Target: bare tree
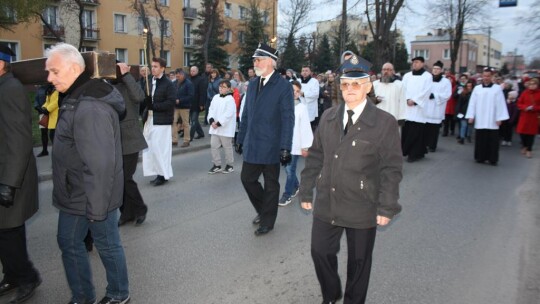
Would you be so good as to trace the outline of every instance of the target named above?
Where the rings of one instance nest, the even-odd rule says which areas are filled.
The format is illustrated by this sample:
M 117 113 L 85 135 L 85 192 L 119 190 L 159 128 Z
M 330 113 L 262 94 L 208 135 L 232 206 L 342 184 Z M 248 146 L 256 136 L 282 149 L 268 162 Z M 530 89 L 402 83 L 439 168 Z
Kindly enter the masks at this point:
M 14 26 L 20 23 L 24 23 L 32 21 L 36 19 L 36 12 L 41 12 L 47 5 L 52 0 L 21 0 L 17 1 L 9 0 L 0 0 L 0 30 L 5 30 L 12 31 Z
M 147 1 L 133 0 L 133 7 L 134 11 L 138 14 L 140 19 L 142 23 L 143 28 L 147 30 L 147 46 L 146 48 L 147 50 L 145 55 L 148 59 L 150 56 L 151 53 L 153 58 L 155 55 L 155 47 L 153 39 L 153 34 L 148 13 L 146 8 L 144 4 Z
M 391 45 L 394 36 L 391 33 L 392 26 L 395 21 L 398 14 L 404 3 L 404 0 L 365 0 L 366 9 L 365 12 L 370 30 L 373 36 L 375 49 L 375 56 L 373 64 L 377 67 L 381 67 L 384 62 L 392 60 L 392 49 Z
M 484 8 L 488 6 L 488 0 L 431 0 L 426 2 L 430 12 L 438 12 L 434 14 L 429 14 L 429 21 L 432 26 L 446 30 L 449 36 L 449 44 L 451 64 L 450 69 L 452 72 L 456 72 L 456 63 L 461 43 L 463 36 L 466 31 L 468 26 L 483 17 Z
M 517 22 L 518 24 L 523 25 L 527 27 L 527 33 L 529 33 L 527 41 L 531 43 L 531 49 L 536 50 L 536 55 L 540 55 L 540 24 L 539 20 L 540 12 L 540 0 L 536 0 L 533 4 L 528 7 L 527 13 L 523 16 L 518 17 Z
M 293 37 L 303 28 L 308 25 L 309 21 L 308 16 L 313 11 L 314 7 L 313 1 L 307 0 L 291 0 L 288 6 L 281 6 L 280 11 L 283 16 L 283 20 L 281 28 L 285 30 L 288 36 L 292 35 Z
M 160 57 L 163 58 L 165 57 L 165 35 L 166 37 L 169 30 L 169 26 L 167 21 L 164 16 L 164 15 L 166 8 L 162 5 L 161 5 L 159 0 L 154 0 L 154 8 L 158 15 L 157 20 L 159 25 L 160 39 Z

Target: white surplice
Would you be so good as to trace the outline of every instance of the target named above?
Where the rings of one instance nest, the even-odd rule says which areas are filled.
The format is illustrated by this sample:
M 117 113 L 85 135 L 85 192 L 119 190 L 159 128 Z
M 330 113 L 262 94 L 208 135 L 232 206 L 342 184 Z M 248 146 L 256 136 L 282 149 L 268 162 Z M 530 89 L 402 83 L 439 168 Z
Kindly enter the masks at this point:
M 496 122 L 505 120 L 509 118 L 508 111 L 503 92 L 500 86 L 495 83 L 488 87 L 481 84 L 474 88 L 469 101 L 467 112 L 465 118 L 469 119 L 474 117 L 474 125 L 475 129 L 500 129 Z
M 449 80 L 443 77 L 439 82 L 433 81 L 432 86 L 431 92 L 434 98 L 427 101 L 424 107 L 424 112 L 426 119 L 426 123 L 437 124 L 441 123 L 445 116 L 445 111 L 447 102 L 451 96 L 452 92 L 452 86 Z
M 426 123 L 426 118 L 424 114 L 424 108 L 425 104 L 429 99 L 431 93 L 432 81 L 432 74 L 426 71 L 425 71 L 420 75 L 415 75 L 411 72 L 406 73 L 403 78 L 403 86 L 405 90 L 405 96 L 406 100 L 412 100 L 417 104 L 414 106 L 406 106 L 405 118 L 406 120 L 420 123 Z
M 382 97 L 382 101 L 376 105 L 380 109 L 393 115 L 396 120 L 400 120 L 405 119 L 405 114 L 407 105 L 405 96 L 405 92 L 402 81 L 397 79 L 390 83 L 384 83 L 377 79 L 373 84 L 375 95 L 378 97 Z

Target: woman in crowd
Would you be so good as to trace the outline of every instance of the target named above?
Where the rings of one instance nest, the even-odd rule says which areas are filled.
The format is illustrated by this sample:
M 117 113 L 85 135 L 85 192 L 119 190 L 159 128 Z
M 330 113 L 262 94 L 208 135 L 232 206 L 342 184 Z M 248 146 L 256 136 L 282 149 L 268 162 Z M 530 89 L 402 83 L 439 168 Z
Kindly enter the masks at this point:
M 208 81 L 207 94 L 207 99 L 205 107 L 206 110 L 205 117 L 204 121 L 205 125 L 208 125 L 208 119 L 207 121 L 208 114 L 208 110 L 211 104 L 211 102 L 213 98 L 216 94 L 219 94 L 219 84 L 221 79 L 219 73 L 217 69 L 212 69 L 210 73 Z
M 525 155 L 528 159 L 532 157 L 532 147 L 534 143 L 534 139 L 538 131 L 539 126 L 538 117 L 540 110 L 540 90 L 538 89 L 539 81 L 536 77 L 529 81 L 527 89 L 520 95 L 517 105 L 518 110 L 519 108 L 520 114 L 516 132 L 521 135 L 522 146 L 521 153 Z
M 456 114 L 456 118 L 458 119 L 460 128 L 459 131 L 458 144 L 463 144 L 466 137 L 470 143 L 471 139 L 472 126 L 468 124 L 468 120 L 465 117 L 467 110 L 472 91 L 474 87 L 474 80 L 469 80 L 462 89 L 459 95 L 457 104 L 455 112 Z

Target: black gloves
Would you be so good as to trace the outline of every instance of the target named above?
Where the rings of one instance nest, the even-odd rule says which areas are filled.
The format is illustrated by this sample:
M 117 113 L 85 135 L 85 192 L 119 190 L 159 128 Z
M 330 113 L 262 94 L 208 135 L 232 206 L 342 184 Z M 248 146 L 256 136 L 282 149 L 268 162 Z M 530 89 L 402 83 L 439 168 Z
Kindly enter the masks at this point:
M 431 93 L 429 97 L 429 99 L 434 99 L 435 98 L 433 93 Z
M 243 151 L 242 146 L 242 144 L 237 144 L 235 148 L 235 151 L 240 155 L 241 155 Z
M 292 158 L 291 155 L 290 151 L 285 149 L 282 149 L 280 153 L 280 161 L 283 167 L 290 163 Z
M 147 96 L 146 98 L 145 96 L 144 102 L 148 110 L 153 110 L 152 96 L 151 98 L 151 96 Z
M 12 206 L 14 202 L 15 188 L 7 185 L 1 184 L 0 185 L 0 204 L 4 207 L 8 208 Z

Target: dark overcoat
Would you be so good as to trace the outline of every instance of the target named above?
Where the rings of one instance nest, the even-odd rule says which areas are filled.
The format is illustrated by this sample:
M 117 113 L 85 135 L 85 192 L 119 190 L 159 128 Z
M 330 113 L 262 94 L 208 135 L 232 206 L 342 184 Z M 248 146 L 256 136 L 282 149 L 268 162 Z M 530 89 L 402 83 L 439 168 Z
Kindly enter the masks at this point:
M 0 105 L 1 109 L 0 114 L 0 184 L 15 187 L 14 205 L 9 208 L 0 206 L 0 229 L 14 228 L 23 225 L 38 209 L 38 183 L 36 161 L 33 154 L 31 104 L 26 95 L 22 84 L 10 72 L 0 76 Z
M 397 122 L 393 116 L 379 109 L 372 103 L 368 101 L 362 113 L 346 135 L 343 134 L 344 103 L 333 107 L 324 112 L 321 118 L 301 176 L 300 197 L 302 202 L 313 202 L 313 189 L 316 185 L 317 194 L 314 209 L 314 217 L 333 225 L 358 229 L 376 227 L 376 216 L 379 215 L 391 218 L 401 211 L 401 207 L 398 203 L 399 193 L 399 184 L 402 178 L 402 154 Z
M 294 124 L 294 101 L 292 85 L 286 80 L 281 77 L 280 74 L 275 71 L 264 87 L 257 94 L 257 88 L 260 81 L 260 77 L 251 80 L 248 87 L 239 133 L 237 139 L 237 143 L 243 145 L 243 157 L 244 161 L 254 164 L 275 164 L 280 162 L 280 149 L 291 150 Z

